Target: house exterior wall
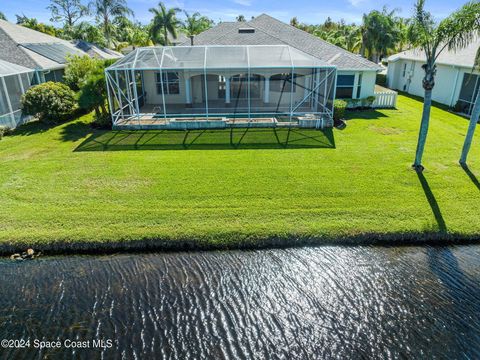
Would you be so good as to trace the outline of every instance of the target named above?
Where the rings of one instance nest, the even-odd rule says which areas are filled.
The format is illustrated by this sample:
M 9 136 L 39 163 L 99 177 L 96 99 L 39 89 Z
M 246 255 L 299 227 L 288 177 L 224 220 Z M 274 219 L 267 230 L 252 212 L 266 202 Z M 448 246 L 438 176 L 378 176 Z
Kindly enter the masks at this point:
M 197 104 L 202 103 L 205 90 L 205 85 L 203 81 L 203 71 L 179 71 L 179 94 L 164 94 L 166 104 L 183 104 L 187 103 L 186 92 L 186 80 L 190 79 L 191 92 L 190 96 L 193 103 Z M 157 105 L 163 103 L 162 94 L 157 94 L 156 76 L 154 71 L 144 71 L 144 90 L 146 94 L 146 104 Z M 221 100 L 218 95 L 218 83 L 212 76 L 223 76 L 227 78 L 240 74 L 244 74 L 246 70 L 231 70 L 229 71 L 207 72 L 207 82 L 208 98 L 210 101 Z M 310 88 L 308 84 L 313 76 L 301 69 L 294 73 L 301 76 L 297 77 L 295 90 L 292 95 L 293 104 L 297 104 L 301 102 L 306 94 L 304 88 Z M 272 88 L 270 81 L 270 90 L 268 96 L 268 103 L 273 104 L 290 105 L 290 92 L 284 92 L 283 95 L 279 92 Z M 252 71 L 252 75 L 259 75 L 265 78 L 269 78 L 273 75 L 288 71 L 270 70 L 260 70 L 258 71 Z M 260 82 L 260 95 L 259 99 L 264 99 L 265 82 Z M 231 98 L 231 102 L 235 101 Z M 292 86 L 288 83 L 287 86 Z
M 337 71 L 337 76 L 342 75 L 354 75 L 353 92 L 352 99 L 360 99 L 365 98 L 370 96 L 374 96 L 375 90 L 376 77 L 377 71 L 342 71 Z M 358 87 L 360 87 L 360 94 L 358 91 Z
M 389 63 L 387 74 L 387 83 L 390 88 L 397 90 L 404 91 L 410 94 L 422 97 L 424 96 L 424 90 L 422 84 L 422 80 L 424 76 L 424 71 L 422 67 L 423 62 L 412 60 L 401 59 L 394 62 Z M 450 106 L 455 106 L 459 96 L 462 85 L 463 78 L 465 73 L 470 74 L 472 69 L 450 65 L 437 64 L 437 73 L 435 79 L 435 86 L 432 92 L 432 99 L 437 102 Z

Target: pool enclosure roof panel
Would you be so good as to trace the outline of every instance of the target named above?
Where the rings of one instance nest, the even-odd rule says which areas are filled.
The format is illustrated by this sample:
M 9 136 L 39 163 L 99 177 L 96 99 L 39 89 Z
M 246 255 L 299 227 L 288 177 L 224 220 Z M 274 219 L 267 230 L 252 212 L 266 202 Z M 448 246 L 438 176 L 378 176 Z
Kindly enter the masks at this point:
M 6 61 L 0 60 L 0 77 L 1 77 L 18 74 L 32 72 L 36 71 L 35 70 L 24 67 L 20 65 L 14 64 Z
M 207 69 L 232 69 L 255 68 L 334 68 L 334 66 L 294 48 L 287 45 L 241 45 L 237 46 L 215 45 L 205 46 L 151 47 L 143 48 L 138 48 L 108 68 L 108 70 L 123 70 L 182 69 L 202 70 Z

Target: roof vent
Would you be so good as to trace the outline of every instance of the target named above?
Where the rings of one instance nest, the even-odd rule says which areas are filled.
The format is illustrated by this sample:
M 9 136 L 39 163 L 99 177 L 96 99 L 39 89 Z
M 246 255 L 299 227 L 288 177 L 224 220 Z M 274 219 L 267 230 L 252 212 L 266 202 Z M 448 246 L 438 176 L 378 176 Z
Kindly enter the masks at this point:
M 240 28 L 239 27 L 238 32 L 242 34 L 243 33 L 255 33 L 255 28 Z

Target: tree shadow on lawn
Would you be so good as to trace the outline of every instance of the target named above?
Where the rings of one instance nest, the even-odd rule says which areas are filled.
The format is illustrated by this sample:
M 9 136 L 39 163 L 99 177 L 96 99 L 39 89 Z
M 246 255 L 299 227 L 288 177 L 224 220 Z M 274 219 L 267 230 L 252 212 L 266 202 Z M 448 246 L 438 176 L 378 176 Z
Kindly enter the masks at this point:
M 389 116 L 383 113 L 381 110 L 370 109 L 368 110 L 347 110 L 345 114 L 345 120 L 349 121 L 354 120 L 377 120 L 383 118 L 388 118 Z M 396 110 L 394 109 L 387 109 L 390 110 Z
M 220 130 L 192 130 L 188 131 L 166 130 L 100 131 L 96 131 L 76 148 L 75 152 L 90 151 L 115 151 L 138 150 L 220 150 L 251 149 L 289 149 L 312 148 L 324 148 L 335 149 L 333 129 L 316 130 L 310 129 L 268 129 L 248 128 L 246 129 Z
M 416 171 L 418 177 L 424 192 L 433 214 L 437 223 L 438 231 L 444 234 L 447 232 L 447 227 L 439 206 L 437 201 L 429 185 L 427 180 L 424 175 L 421 171 Z
M 43 133 L 55 128 L 63 127 L 60 131 L 62 141 L 75 141 L 87 135 L 92 132 L 91 127 L 83 121 L 78 120 L 86 114 L 80 112 L 73 115 L 68 121 L 56 123 L 54 122 L 45 122 L 37 120 L 30 121 L 15 128 L 10 136 L 14 137 L 17 136 L 29 136 Z
M 480 183 L 476 176 L 469 168 L 467 164 L 461 164 L 461 166 L 462 168 L 471 180 L 478 190 L 480 190 Z

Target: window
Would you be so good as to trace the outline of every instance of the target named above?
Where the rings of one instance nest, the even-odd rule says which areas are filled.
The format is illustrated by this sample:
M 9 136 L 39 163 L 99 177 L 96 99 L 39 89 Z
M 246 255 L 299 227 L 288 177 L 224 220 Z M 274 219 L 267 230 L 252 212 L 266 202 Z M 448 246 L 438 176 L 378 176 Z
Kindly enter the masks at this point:
M 162 79 L 160 71 L 155 73 L 156 81 L 157 94 L 162 94 L 162 81 L 163 79 L 164 95 L 170 95 L 179 94 L 180 90 L 179 83 L 179 77 L 177 72 L 166 72 L 162 73 Z
M 281 73 L 283 74 L 278 74 L 270 76 L 270 90 L 276 92 L 296 92 L 296 83 L 295 79 L 297 78 L 297 74 L 294 74 L 294 78 L 293 87 L 292 86 L 292 74 L 288 73 Z
M 402 75 L 405 79 L 406 73 L 407 64 L 405 63 L 403 67 L 403 71 Z
M 343 99 L 348 98 L 353 98 L 354 82 L 355 76 L 353 75 L 338 75 L 337 77 L 336 98 Z
M 459 110 L 464 113 L 470 115 L 477 95 L 480 89 L 480 79 L 478 75 L 467 73 L 465 73 L 464 76 L 458 102 Z

